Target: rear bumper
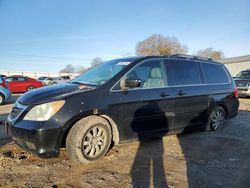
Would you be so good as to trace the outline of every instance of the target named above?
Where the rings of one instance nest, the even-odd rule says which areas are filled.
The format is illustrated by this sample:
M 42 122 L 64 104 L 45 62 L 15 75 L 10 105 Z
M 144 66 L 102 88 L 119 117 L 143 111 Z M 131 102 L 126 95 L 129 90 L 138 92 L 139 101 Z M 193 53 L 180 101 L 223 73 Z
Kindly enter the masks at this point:
M 51 125 L 49 128 L 42 124 L 47 124 L 43 122 L 25 121 L 20 121 L 13 125 L 10 122 L 6 121 L 5 126 L 7 134 L 11 136 L 14 142 L 22 148 L 43 158 L 57 157 L 59 154 L 60 144 L 59 146 L 57 142 L 59 133 L 60 133 L 61 128 L 57 125 Z

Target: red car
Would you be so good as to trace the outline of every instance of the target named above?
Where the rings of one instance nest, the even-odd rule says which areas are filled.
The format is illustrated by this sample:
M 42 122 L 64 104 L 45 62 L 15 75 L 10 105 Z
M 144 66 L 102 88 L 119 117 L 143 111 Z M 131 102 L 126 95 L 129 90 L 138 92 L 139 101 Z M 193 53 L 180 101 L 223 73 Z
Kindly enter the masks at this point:
M 13 93 L 24 92 L 37 88 L 43 87 L 44 86 L 42 82 L 38 81 L 35 79 L 23 76 L 10 76 L 5 78 L 5 81 L 8 82 L 9 88 Z

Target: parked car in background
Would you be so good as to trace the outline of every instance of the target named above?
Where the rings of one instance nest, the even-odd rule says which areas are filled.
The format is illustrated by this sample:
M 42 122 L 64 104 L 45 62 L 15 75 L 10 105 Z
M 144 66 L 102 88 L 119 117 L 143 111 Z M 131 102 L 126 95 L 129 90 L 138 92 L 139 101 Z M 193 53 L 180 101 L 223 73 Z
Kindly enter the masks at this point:
M 10 98 L 12 94 L 11 95 L 11 91 L 8 89 L 8 85 L 2 77 L 1 75 L 0 78 L 0 105 L 1 105 Z
M 214 131 L 223 126 L 224 120 L 235 117 L 238 113 L 239 103 L 237 89 L 235 83 L 224 65 L 213 60 L 183 55 L 174 55 L 170 56 L 158 56 L 136 57 L 117 59 L 105 62 L 87 71 L 69 83 L 56 85 L 29 92 L 19 97 L 5 123 L 7 131 L 18 145 L 42 157 L 49 157 L 58 156 L 61 146 L 66 146 L 66 152 L 70 159 L 86 163 L 93 162 L 104 156 L 112 145 L 136 139 L 142 139 L 159 135 L 164 135 L 172 133 L 180 133 L 188 127 Z
M 38 80 L 43 82 L 45 80 L 50 77 L 42 76 L 44 77 L 39 77 Z
M 29 77 L 23 76 L 10 76 L 5 78 L 5 81 L 8 82 L 9 88 L 13 93 L 19 93 L 29 91 L 34 89 L 37 88 L 43 87 L 45 85 L 42 82 L 38 81 L 35 79 Z
M 61 76 L 59 77 L 50 77 L 44 80 L 43 82 L 47 85 L 52 85 L 65 83 L 71 80 L 69 76 Z
M 244 97 L 250 96 L 250 69 L 242 71 L 235 76 L 237 77 L 234 77 L 234 80 L 238 89 L 239 93 L 239 96 Z
M 58 78 L 60 78 L 66 81 L 70 81 L 71 79 L 71 77 L 69 76 L 61 76 Z

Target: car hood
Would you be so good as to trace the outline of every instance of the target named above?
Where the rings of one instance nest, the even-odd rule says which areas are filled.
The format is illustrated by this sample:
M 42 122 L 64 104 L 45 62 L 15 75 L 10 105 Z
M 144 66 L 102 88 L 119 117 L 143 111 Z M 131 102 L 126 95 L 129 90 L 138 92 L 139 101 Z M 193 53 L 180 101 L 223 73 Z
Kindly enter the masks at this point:
M 26 105 L 32 105 L 39 104 L 52 101 L 55 100 L 59 100 L 76 93 L 93 89 L 93 87 L 86 86 L 77 84 L 66 83 L 68 84 L 60 84 L 51 86 L 47 86 L 37 89 L 30 91 L 18 98 L 18 102 L 21 104 Z

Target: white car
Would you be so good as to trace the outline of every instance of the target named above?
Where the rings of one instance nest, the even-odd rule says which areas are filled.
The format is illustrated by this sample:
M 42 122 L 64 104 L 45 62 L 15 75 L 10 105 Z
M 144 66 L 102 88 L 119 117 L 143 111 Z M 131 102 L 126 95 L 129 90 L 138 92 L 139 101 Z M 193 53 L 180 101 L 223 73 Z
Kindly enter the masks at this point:
M 63 76 L 59 77 L 50 77 L 46 79 L 43 81 L 45 84 L 46 85 L 52 85 L 65 83 L 71 80 L 69 76 Z

